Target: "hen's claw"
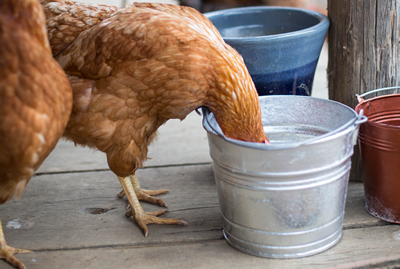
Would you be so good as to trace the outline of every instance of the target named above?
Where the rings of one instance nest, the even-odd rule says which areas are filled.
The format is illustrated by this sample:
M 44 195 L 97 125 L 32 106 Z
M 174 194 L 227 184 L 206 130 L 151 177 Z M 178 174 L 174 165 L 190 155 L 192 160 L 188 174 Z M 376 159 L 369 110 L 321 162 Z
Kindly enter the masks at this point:
M 123 198 L 125 195 L 125 193 L 123 189 L 121 192 L 117 194 L 118 199 L 119 198 Z
M 163 207 L 168 207 L 168 206 L 164 200 L 150 196 L 151 195 L 156 195 L 168 192 L 167 190 L 158 190 L 161 191 L 165 191 L 160 193 L 157 192 L 159 191 L 147 191 L 150 192 L 148 193 L 147 194 L 142 188 L 142 192 L 136 193 L 137 196 L 140 201 L 142 201 L 147 202 L 152 204 L 156 204 Z M 150 194 L 149 193 L 158 193 L 159 194 Z
M 161 210 L 153 212 L 143 212 L 145 211 L 139 212 L 136 217 L 132 211 L 131 209 L 124 214 L 128 217 L 134 216 L 134 218 L 136 222 L 143 232 L 144 236 L 147 237 L 148 231 L 147 225 L 150 224 L 173 224 L 186 226 L 189 224 L 188 223 L 182 220 L 176 219 L 172 219 L 158 218 L 157 216 L 161 215 L 169 211 L 167 210 Z
M 167 224 L 188 225 L 187 222 L 177 219 L 172 219 L 158 218 L 157 216 L 165 213 L 168 210 L 158 210 L 160 211 L 146 213 L 141 206 L 138 199 L 135 186 L 136 185 L 135 181 L 136 179 L 137 185 L 140 189 L 139 183 L 138 185 L 136 174 L 135 176 L 125 177 L 126 178 L 118 177 L 118 178 L 122 186 L 131 206 L 131 210 L 127 211 L 125 215 L 128 217 L 133 216 L 136 222 L 143 232 L 145 237 L 147 236 L 148 232 L 147 224 Z M 152 197 L 148 196 L 151 198 L 156 199 Z M 159 199 L 166 204 L 165 202 Z
M 148 195 L 152 195 L 154 196 L 166 193 L 170 192 L 169 191 L 165 189 L 157 190 L 150 190 L 140 189 L 143 191 L 141 192 Z
M 146 190 L 141 188 L 137 178 L 136 174 L 134 175 L 129 177 L 131 181 L 137 197 L 140 201 L 142 201 L 153 204 L 156 204 L 163 207 L 168 207 L 168 206 L 165 201 L 161 199 L 153 197 L 151 195 L 155 196 L 169 192 L 169 191 L 164 189 L 158 190 Z M 123 189 L 117 196 L 117 197 L 122 198 L 125 196 L 125 192 Z M 127 210 L 129 207 L 128 205 Z
M 15 267 L 19 269 L 24 269 L 26 268 L 22 262 L 17 259 L 13 256 L 14 254 L 23 253 L 28 253 L 32 251 L 22 249 L 18 249 L 10 247 L 6 245 L 5 248 L 2 244 L 0 247 L 0 259 L 3 259 L 10 264 Z
M 32 252 L 32 251 L 21 249 L 11 247 L 7 245 L 4 236 L 2 229 L 1 223 L 1 219 L 0 221 L 0 259 L 3 259 L 10 264 L 15 267 L 19 269 L 24 269 L 26 268 L 22 262 L 21 262 L 13 256 L 14 254 L 27 253 Z
M 141 218 L 139 219 L 135 217 L 135 220 L 143 232 L 143 233 L 146 238 L 148 234 L 148 230 L 147 225 L 150 224 L 172 224 L 188 226 L 187 222 L 177 219 L 170 219 L 160 218 L 147 214 L 148 215 L 144 218 Z

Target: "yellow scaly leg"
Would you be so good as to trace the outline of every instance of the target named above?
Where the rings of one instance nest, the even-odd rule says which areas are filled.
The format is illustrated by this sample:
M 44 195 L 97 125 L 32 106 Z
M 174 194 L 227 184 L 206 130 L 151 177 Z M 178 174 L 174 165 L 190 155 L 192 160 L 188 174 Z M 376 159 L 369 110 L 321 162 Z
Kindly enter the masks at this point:
M 139 201 L 143 201 L 148 203 L 155 204 L 160 205 L 158 206 L 168 207 L 166 203 L 166 202 L 161 199 L 152 197 L 151 195 L 158 195 L 163 194 L 168 192 L 169 191 L 164 189 L 158 190 L 146 190 L 141 188 L 137 177 L 135 173 L 134 175 L 129 176 L 130 179 L 134 188 L 134 190 Z M 117 195 L 120 199 L 121 198 L 125 196 L 125 191 L 123 190 Z
M 129 203 L 132 209 L 126 212 L 126 216 L 129 217 L 133 215 L 136 222 L 143 232 L 145 237 L 147 236 L 148 232 L 147 224 L 167 224 L 188 225 L 186 222 L 178 219 L 168 219 L 155 217 L 164 213 L 168 210 L 161 210 L 154 212 L 146 213 L 141 206 L 135 192 L 134 185 L 136 181 L 132 182 L 131 177 L 118 177 L 119 180 L 128 199 Z
M 5 239 L 2 227 L 1 220 L 0 218 L 0 259 L 3 259 L 10 264 L 15 267 L 19 269 L 25 269 L 25 268 L 24 264 L 14 257 L 13 255 L 19 253 L 28 253 L 32 251 L 27 250 L 14 248 L 7 245 Z

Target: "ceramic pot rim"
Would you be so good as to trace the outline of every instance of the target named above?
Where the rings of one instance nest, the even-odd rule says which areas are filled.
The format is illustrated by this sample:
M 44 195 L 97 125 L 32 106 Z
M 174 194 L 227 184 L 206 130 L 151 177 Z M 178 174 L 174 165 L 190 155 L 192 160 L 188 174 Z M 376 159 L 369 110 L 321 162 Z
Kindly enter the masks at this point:
M 264 10 L 280 10 L 295 11 L 299 11 L 316 18 L 320 21 L 315 25 L 301 30 L 295 31 L 279 34 L 260 36 L 246 37 L 223 37 L 224 40 L 230 42 L 240 41 L 241 43 L 250 42 L 258 42 L 263 39 L 268 40 L 287 39 L 309 34 L 310 33 L 320 31 L 326 31 L 330 24 L 328 17 L 323 14 L 319 12 L 301 8 L 284 7 L 256 6 L 250 7 L 243 7 L 227 9 L 209 12 L 202 14 L 209 19 L 212 17 L 219 15 L 225 15 L 249 13 L 254 13 L 254 11 L 260 12 Z

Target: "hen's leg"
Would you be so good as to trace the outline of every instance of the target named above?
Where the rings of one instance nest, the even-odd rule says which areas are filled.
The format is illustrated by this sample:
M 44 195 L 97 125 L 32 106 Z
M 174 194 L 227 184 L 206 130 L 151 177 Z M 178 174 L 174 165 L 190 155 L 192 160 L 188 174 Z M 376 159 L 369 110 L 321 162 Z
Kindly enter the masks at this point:
M 158 195 L 169 192 L 168 191 L 164 189 L 160 190 L 146 190 L 141 188 L 137 177 L 135 173 L 129 177 L 132 183 L 135 192 L 138 199 L 141 201 L 147 202 L 152 204 L 156 204 L 164 207 L 168 207 L 166 203 L 166 202 L 161 199 L 152 197 L 151 195 Z M 117 196 L 120 198 L 124 197 L 126 191 L 122 190 Z
M 14 248 L 7 245 L 4 236 L 1 223 L 1 218 L 0 220 L 0 259 L 4 259 L 5 261 L 9 263 L 13 266 L 20 269 L 25 269 L 25 268 L 24 264 L 14 257 L 13 255 L 19 253 L 25 253 L 32 252 L 28 250 L 18 249 Z
M 186 222 L 178 219 L 167 219 L 155 217 L 164 213 L 168 210 L 161 210 L 154 212 L 146 213 L 141 206 L 135 192 L 134 187 L 131 180 L 131 177 L 118 177 L 121 184 L 131 206 L 131 210 L 126 212 L 126 216 L 129 217 L 133 215 L 135 220 L 138 225 L 142 230 L 145 236 L 147 236 L 148 232 L 147 224 L 171 224 L 184 225 L 188 225 Z

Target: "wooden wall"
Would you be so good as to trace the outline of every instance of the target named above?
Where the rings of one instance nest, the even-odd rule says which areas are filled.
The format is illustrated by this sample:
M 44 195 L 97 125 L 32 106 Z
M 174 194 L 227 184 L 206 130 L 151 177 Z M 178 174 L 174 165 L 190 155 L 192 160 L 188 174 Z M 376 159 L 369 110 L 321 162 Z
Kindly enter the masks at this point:
M 400 51 L 399 26 L 400 0 L 328 0 L 328 13 L 331 23 L 329 31 L 329 45 L 328 76 L 329 98 L 343 103 L 353 108 L 358 104 L 355 94 L 364 92 L 383 87 L 400 85 L 400 63 L 399 59 Z M 358 148 L 356 146 L 353 161 L 351 180 L 361 180 L 361 171 Z

